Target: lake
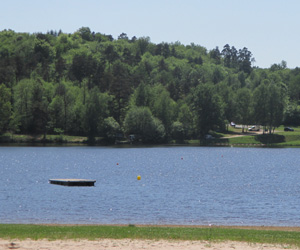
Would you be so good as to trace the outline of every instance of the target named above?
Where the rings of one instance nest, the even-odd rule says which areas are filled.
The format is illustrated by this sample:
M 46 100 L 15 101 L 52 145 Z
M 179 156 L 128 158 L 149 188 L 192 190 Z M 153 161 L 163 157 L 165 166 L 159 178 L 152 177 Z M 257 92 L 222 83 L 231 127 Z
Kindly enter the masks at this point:
M 300 226 L 300 148 L 252 148 L 194 147 L 156 147 L 132 148 L 95 147 L 0 147 L 0 223 L 67 223 L 90 224 L 129 224 L 220 225 L 293 226 Z M 95 187 L 69 187 L 49 184 L 48 180 L 55 178 L 79 178 L 96 180 Z M 141 180 L 137 180 L 137 175 L 141 175 Z

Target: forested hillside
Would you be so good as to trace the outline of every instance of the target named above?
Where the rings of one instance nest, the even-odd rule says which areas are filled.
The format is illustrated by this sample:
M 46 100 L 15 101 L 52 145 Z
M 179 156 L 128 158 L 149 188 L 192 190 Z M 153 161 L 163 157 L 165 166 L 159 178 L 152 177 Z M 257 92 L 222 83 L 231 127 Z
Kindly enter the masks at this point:
M 123 32 L 116 40 L 110 35 L 92 32 L 88 27 L 82 27 L 73 34 L 51 31 L 46 34 L 38 33 L 34 34 L 22 33 L 6 30 L 0 32 L 0 134 L 8 131 L 24 134 L 62 134 L 88 136 L 91 141 L 97 138 L 103 138 L 108 141 L 114 141 L 117 136 L 134 134 L 136 138 L 145 143 L 159 143 L 174 139 L 179 140 L 203 138 L 210 130 L 219 131 L 225 130 L 228 123 L 232 121 L 242 124 L 259 124 L 267 127 L 270 131 L 281 124 L 300 125 L 300 68 L 288 69 L 285 60 L 266 69 L 254 68 L 252 64 L 254 59 L 252 53 L 246 48 L 237 48 L 227 44 L 222 47 L 209 50 L 197 44 L 183 45 L 179 42 L 154 44 L 149 37 L 129 38 Z

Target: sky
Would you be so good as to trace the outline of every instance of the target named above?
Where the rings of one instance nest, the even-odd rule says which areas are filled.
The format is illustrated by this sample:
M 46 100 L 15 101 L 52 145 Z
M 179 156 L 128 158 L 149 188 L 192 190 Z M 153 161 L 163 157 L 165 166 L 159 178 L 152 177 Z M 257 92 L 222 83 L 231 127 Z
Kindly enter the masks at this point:
M 61 30 L 65 33 L 73 33 L 82 27 L 89 27 L 92 31 L 113 36 L 116 40 L 121 33 L 126 33 L 128 37 L 149 37 L 152 42 L 157 44 L 161 42 L 174 43 L 178 41 L 182 44 L 187 45 L 192 43 L 203 46 L 208 50 L 213 50 L 217 45 L 221 51 L 226 43 L 240 50 L 245 47 L 252 52 L 256 62 L 252 65 L 264 68 L 268 68 L 275 63 L 279 64 L 283 60 L 287 62 L 288 68 L 300 67 L 300 34 L 299 30 L 300 18 L 300 0 L 150 0 L 146 1 L 138 0 L 2 0 L 0 14 L 0 30 L 9 29 L 19 32 L 35 33 L 40 32 L 45 33 L 51 30 Z

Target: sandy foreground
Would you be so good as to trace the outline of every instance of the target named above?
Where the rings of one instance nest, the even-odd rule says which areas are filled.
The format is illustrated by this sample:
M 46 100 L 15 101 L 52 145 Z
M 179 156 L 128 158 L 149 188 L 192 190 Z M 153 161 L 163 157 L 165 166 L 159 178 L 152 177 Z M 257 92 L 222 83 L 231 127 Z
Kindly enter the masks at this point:
M 10 249 L 35 250 L 59 250 L 61 249 L 68 250 L 130 250 L 146 249 L 153 250 L 187 250 L 185 249 L 194 250 L 265 250 L 271 250 L 294 249 L 300 249 L 298 248 L 291 248 L 287 246 L 263 244 L 254 244 L 239 242 L 223 242 L 219 243 L 203 241 L 182 241 L 152 240 L 138 240 L 124 239 L 120 240 L 108 239 L 102 239 L 93 241 L 83 240 L 73 241 L 75 240 L 59 240 L 55 241 L 41 240 L 33 241 L 35 240 L 23 240 L 25 241 L 16 240 L 16 241 L 0 239 L 0 250 Z

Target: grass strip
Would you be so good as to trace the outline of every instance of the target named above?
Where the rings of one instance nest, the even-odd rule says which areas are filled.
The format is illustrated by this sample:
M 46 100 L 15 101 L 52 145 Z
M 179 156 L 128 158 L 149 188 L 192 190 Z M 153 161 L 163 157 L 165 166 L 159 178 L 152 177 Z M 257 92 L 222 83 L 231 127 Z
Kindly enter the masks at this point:
M 28 239 L 37 240 L 41 239 L 56 240 L 62 240 L 69 239 L 76 240 L 83 239 L 92 240 L 108 238 L 115 239 L 123 239 L 127 238 L 134 239 L 148 239 L 157 240 L 161 239 L 166 240 L 190 240 L 195 241 L 199 240 L 216 241 L 236 241 L 252 243 L 263 243 L 284 245 L 300 247 L 300 231 L 294 231 L 261 230 L 253 229 L 243 229 L 216 227 L 207 227 L 203 228 L 193 227 L 174 227 L 136 226 L 132 225 L 126 226 L 80 225 L 39 225 L 17 224 L 0 224 L 0 238 L 5 239 L 16 239 L 23 240 Z

